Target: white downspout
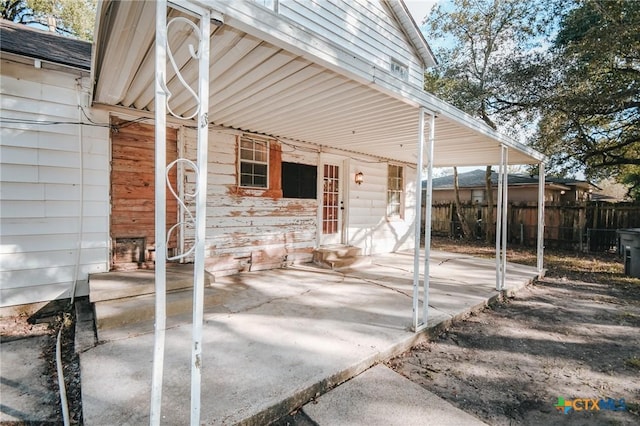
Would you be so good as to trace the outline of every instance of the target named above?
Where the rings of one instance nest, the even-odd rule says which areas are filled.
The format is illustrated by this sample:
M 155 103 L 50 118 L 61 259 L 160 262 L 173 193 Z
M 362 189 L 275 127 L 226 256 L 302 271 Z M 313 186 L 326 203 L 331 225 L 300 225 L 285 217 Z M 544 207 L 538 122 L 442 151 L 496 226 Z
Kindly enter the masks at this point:
M 70 305 L 73 306 L 75 300 L 75 296 L 77 288 L 77 284 L 80 272 L 80 266 L 82 245 L 83 233 L 84 199 L 84 172 L 83 149 L 83 117 L 81 93 L 82 89 L 81 76 L 77 82 L 76 91 L 78 110 L 78 141 L 79 163 L 80 176 L 79 183 L 79 202 L 78 217 L 79 225 L 77 237 L 74 274 L 70 296 Z

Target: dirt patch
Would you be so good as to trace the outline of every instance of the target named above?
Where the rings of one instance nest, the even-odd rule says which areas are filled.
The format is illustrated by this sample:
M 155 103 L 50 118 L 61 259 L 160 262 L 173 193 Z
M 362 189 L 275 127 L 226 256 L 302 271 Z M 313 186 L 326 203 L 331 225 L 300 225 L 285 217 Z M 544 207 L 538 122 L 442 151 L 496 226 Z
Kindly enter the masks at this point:
M 462 409 L 493 425 L 516 424 L 639 424 L 640 378 L 640 280 L 624 277 L 618 267 L 620 260 L 613 256 L 585 256 L 563 253 L 549 253 L 544 257 L 549 269 L 548 277 L 521 291 L 515 296 L 456 323 L 434 340 L 423 344 L 387 362 L 393 369 Z M 567 415 L 555 408 L 560 397 L 569 400 L 583 398 L 591 400 L 612 399 L 612 408 L 623 408 L 620 400 L 624 399 L 624 411 L 607 410 L 606 404 L 597 403 L 600 410 L 571 410 Z M 526 263 L 536 261 L 532 253 L 525 250 L 519 253 L 513 251 L 510 258 L 519 257 Z M 477 255 L 482 247 L 463 248 L 458 244 L 456 251 Z M 578 404 L 592 406 L 592 402 Z
M 17 369 L 23 364 L 31 371 L 28 377 L 23 377 L 18 381 L 4 380 L 6 376 L 20 373 L 6 371 L 7 365 L 3 365 L 3 386 L 7 386 L 6 390 L 12 394 L 19 393 L 21 402 L 15 407 L 5 407 L 7 411 L 3 413 L 8 417 L 15 420 L 1 421 L 2 424 L 21 425 L 39 425 L 62 424 L 63 418 L 58 379 L 56 357 L 57 332 L 61 329 L 61 358 L 71 424 L 82 424 L 82 408 L 79 360 L 74 348 L 74 315 L 68 308 L 52 312 L 48 312 L 43 316 L 34 315 L 30 316 L 24 315 L 8 316 L 0 318 L 0 338 L 2 349 L 21 353 L 22 360 L 12 360 L 16 365 L 11 364 Z

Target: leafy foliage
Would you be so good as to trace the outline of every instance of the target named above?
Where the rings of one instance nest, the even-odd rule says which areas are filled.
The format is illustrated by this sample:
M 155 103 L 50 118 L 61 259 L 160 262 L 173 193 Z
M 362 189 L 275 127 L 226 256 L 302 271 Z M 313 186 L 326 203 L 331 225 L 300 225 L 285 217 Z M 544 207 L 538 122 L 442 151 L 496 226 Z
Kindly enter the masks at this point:
M 55 19 L 56 31 L 68 35 L 72 35 L 84 40 L 92 40 L 96 11 L 96 0 L 0 0 L 0 18 L 24 24 L 37 23 L 48 27 L 50 19 Z
M 640 17 L 640 2 L 620 0 L 584 0 L 564 17 L 553 47 L 554 84 L 544 88 L 546 100 L 544 108 L 540 108 L 542 117 L 536 146 L 552 156 L 552 167 L 569 172 L 584 168 L 587 176 L 594 178 L 620 175 L 620 180 L 635 184 L 637 189 L 640 178 L 640 119 Z
M 524 0 L 520 1 L 490 0 L 453 0 L 438 5 L 428 18 L 429 37 L 442 46 L 435 50 L 440 62 L 439 66 L 427 72 L 425 89 L 448 101 L 459 108 L 481 119 L 493 128 L 512 122 L 518 113 L 524 111 L 513 92 L 513 87 L 518 87 L 526 77 L 516 70 L 528 69 L 529 57 L 540 44 L 555 15 L 547 12 L 551 3 L 546 0 Z
M 525 140 L 549 156 L 548 172 L 558 175 L 570 175 L 582 172 L 590 179 L 613 177 L 630 186 L 630 195 L 637 199 L 640 195 L 640 30 L 640 2 L 624 0 L 577 0 L 570 2 L 559 0 L 450 0 L 434 9 L 428 20 L 431 38 L 445 46 L 435 50 L 441 61 L 439 66 L 427 72 L 425 89 L 519 140 Z

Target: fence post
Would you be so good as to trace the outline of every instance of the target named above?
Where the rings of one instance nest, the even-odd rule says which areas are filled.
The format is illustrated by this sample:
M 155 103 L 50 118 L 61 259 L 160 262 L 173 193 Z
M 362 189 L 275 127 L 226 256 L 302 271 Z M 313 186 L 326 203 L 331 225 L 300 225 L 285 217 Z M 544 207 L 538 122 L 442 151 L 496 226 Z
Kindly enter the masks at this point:
M 583 245 L 583 236 L 582 229 L 580 226 L 579 231 L 579 251 L 582 252 L 586 252 Z
M 587 235 L 586 248 L 586 252 L 589 252 L 591 247 L 590 240 L 591 229 L 589 228 L 587 228 Z
M 521 221 L 520 226 L 520 245 L 523 246 L 524 246 L 524 225 Z

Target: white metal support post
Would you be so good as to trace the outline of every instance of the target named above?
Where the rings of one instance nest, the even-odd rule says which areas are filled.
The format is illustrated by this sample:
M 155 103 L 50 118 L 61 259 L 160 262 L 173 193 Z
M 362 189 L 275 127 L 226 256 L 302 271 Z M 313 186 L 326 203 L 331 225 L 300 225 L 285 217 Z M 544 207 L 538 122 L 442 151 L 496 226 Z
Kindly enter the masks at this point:
M 500 290 L 504 290 L 506 281 L 507 263 L 507 242 L 508 222 L 507 218 L 508 214 L 508 167 L 507 169 L 508 161 L 508 147 L 503 145 L 502 147 L 503 153 L 500 157 L 504 158 L 503 163 L 503 172 L 502 215 L 502 242 L 501 246 L 502 252 L 501 263 L 502 261 L 501 270 L 501 275 Z
M 167 7 L 166 0 L 157 0 L 156 5 L 155 74 L 154 84 L 155 98 L 155 300 L 155 309 L 153 366 L 150 411 L 150 425 L 155 426 L 160 424 L 165 341 L 166 315 L 166 249 L 165 244 L 166 222 L 166 200 L 165 181 L 166 155 L 166 103 L 167 95 L 165 91 L 166 83 L 166 57 L 167 35 L 166 15 Z
M 202 365 L 202 344 L 204 297 L 204 269 L 205 255 L 207 179 L 208 145 L 209 67 L 210 45 L 210 26 L 211 12 L 203 11 L 200 17 L 200 32 L 201 36 L 199 51 L 199 104 L 197 142 L 197 170 L 198 174 L 197 183 L 196 216 L 195 220 L 196 230 L 194 267 L 193 317 L 191 380 L 191 425 L 196 426 L 200 424 L 201 373 Z
M 422 314 L 419 313 L 420 263 L 421 222 L 422 210 L 422 183 L 423 177 L 422 170 L 424 166 L 424 150 L 425 110 L 420 108 L 419 113 L 417 166 L 416 189 L 415 237 L 414 262 L 413 291 L 413 331 L 418 332 L 427 327 L 428 315 L 429 269 L 429 265 L 431 230 L 431 217 L 433 166 L 433 162 L 435 135 L 435 114 L 430 112 L 429 144 L 427 154 L 427 185 L 425 199 L 425 229 L 424 233 L 425 243 L 425 251 L 423 285 L 423 297 Z
M 211 11 L 192 4 L 173 5 L 199 19 L 199 25 L 184 17 L 174 17 L 167 23 L 167 2 L 162 0 L 156 3 L 156 73 L 155 84 L 156 92 L 155 109 L 156 161 L 155 165 L 156 223 L 156 316 L 150 423 L 159 426 L 161 415 L 161 402 L 166 320 L 166 261 L 181 259 L 189 255 L 194 254 L 194 270 L 193 313 L 191 359 L 191 425 L 199 425 L 200 421 L 204 282 L 207 176 L 209 75 Z M 180 158 L 166 165 L 166 116 L 167 112 L 180 119 L 197 121 L 197 163 L 185 158 Z M 172 24 L 185 24 L 198 38 L 198 46 L 189 45 L 190 58 L 198 61 L 197 94 L 183 78 L 168 43 L 168 31 Z M 168 257 L 167 246 L 174 230 L 185 227 L 183 220 L 166 232 L 166 190 L 167 186 L 195 228 L 195 243 L 190 249 L 172 257 Z M 167 57 L 173 67 L 176 77 L 185 90 L 189 92 L 194 101 L 194 113 L 187 117 L 176 115 L 167 103 L 170 94 L 166 84 L 166 69 Z M 193 169 L 196 175 L 196 189 L 189 195 L 178 189 L 183 196 L 195 198 L 195 218 L 171 184 L 169 174 L 172 167 L 184 167 L 185 164 Z
M 416 198 L 414 228 L 415 243 L 414 252 L 414 261 L 412 310 L 413 320 L 413 330 L 418 333 L 420 324 L 418 311 L 419 309 L 419 284 L 420 252 L 421 230 L 422 204 L 422 175 L 424 151 L 424 136 L 425 120 L 424 116 L 425 112 L 423 108 L 419 108 L 418 136 L 417 164 L 416 183 Z M 425 221 L 425 227 L 430 225 Z
M 537 271 L 540 277 L 542 277 L 544 265 L 543 261 L 544 249 L 544 238 L 545 196 L 544 198 L 545 190 L 545 165 L 542 161 L 539 165 L 538 211 L 537 236 Z
M 500 147 L 501 154 L 501 158 L 498 170 L 498 184 L 496 204 L 497 209 L 496 216 L 496 290 L 501 291 L 502 273 L 502 264 L 501 260 L 502 252 L 501 248 L 502 236 L 502 202 L 504 185 L 503 187 L 503 174 L 504 152 Z
M 432 209 L 433 168 L 434 160 L 435 128 L 435 114 L 430 112 L 429 137 L 429 141 L 427 157 L 427 182 L 425 206 L 425 249 L 424 272 L 424 284 L 423 321 L 425 328 L 428 324 L 428 305 L 429 301 L 430 273 L 431 229 Z

